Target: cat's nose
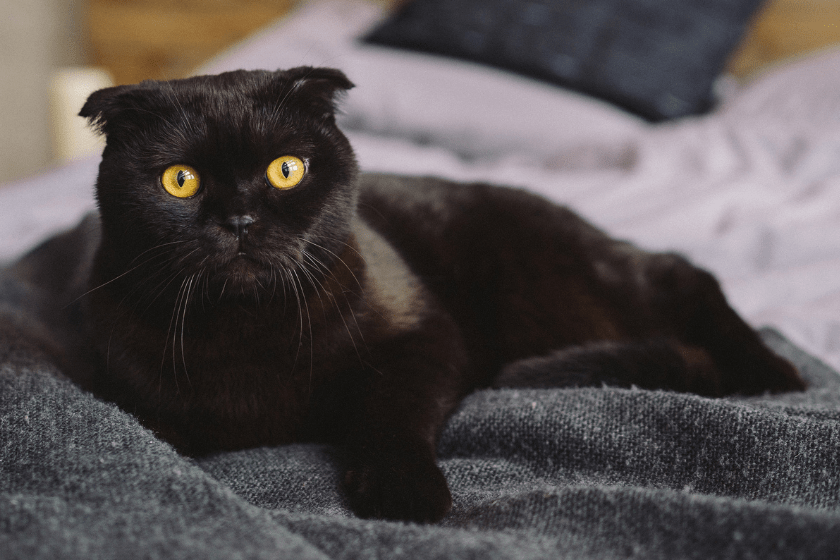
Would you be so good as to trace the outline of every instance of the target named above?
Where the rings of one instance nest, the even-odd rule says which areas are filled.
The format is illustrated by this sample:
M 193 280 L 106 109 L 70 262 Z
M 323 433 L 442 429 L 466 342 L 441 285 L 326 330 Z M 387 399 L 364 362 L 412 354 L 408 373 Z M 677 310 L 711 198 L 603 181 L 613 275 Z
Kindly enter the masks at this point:
M 240 238 L 247 234 L 247 230 L 250 225 L 253 224 L 254 220 L 251 216 L 245 215 L 239 215 L 230 217 L 226 220 L 225 225 L 229 230 L 236 234 L 237 237 Z

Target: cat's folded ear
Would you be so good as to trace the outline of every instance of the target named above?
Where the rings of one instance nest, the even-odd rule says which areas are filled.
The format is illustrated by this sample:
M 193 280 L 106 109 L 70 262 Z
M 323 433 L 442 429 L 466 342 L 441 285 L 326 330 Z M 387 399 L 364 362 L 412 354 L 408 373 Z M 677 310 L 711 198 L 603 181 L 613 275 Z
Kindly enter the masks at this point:
M 341 70 L 313 67 L 297 67 L 287 70 L 279 70 L 275 72 L 257 71 L 233 71 L 214 76 L 200 76 L 169 82 L 146 81 L 133 85 L 123 85 L 98 90 L 90 95 L 79 114 L 101 133 L 109 134 L 123 126 L 140 127 L 144 122 L 159 118 L 160 109 L 170 107 L 178 95 L 207 96 L 218 88 L 225 88 L 246 98 L 256 95 L 268 104 L 281 104 L 294 103 L 296 107 L 306 110 L 310 115 L 327 119 L 333 118 L 339 94 L 354 86 Z M 124 114 L 129 114 L 131 118 L 118 118 Z M 166 89 L 167 95 L 161 95 L 161 88 Z
M 90 95 L 78 115 L 87 119 L 91 125 L 100 133 L 107 133 L 107 122 L 113 119 L 117 114 L 124 110 L 126 103 L 125 99 L 126 95 L 139 88 L 137 85 L 121 85 L 97 90 Z
M 293 90 L 299 102 L 325 117 L 330 117 L 334 115 L 339 95 L 355 86 L 342 71 L 331 68 L 302 66 L 284 70 L 278 70 L 274 75 L 279 79 L 292 83 Z M 283 102 L 281 97 L 277 102 Z

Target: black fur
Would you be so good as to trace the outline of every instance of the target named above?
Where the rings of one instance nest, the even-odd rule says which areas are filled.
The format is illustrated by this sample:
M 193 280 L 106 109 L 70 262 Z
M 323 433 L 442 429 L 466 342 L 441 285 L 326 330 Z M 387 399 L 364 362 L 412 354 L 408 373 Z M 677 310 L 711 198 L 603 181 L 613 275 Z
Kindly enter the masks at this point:
M 112 88 L 93 93 L 81 112 L 108 137 L 97 184 L 102 229 L 87 296 L 82 298 L 98 363 L 93 389 L 130 411 L 185 453 L 196 454 L 305 440 L 342 444 L 346 463 L 345 487 L 352 507 L 361 515 L 420 521 L 438 521 L 452 503 L 444 477 L 435 464 L 435 441 L 447 416 L 470 389 L 490 385 L 501 370 L 498 385 L 616 384 L 693 391 L 709 395 L 802 389 L 795 368 L 769 351 L 727 304 L 714 279 L 676 255 L 649 254 L 609 238 L 566 209 L 524 192 L 479 184 L 461 185 L 434 179 L 358 175 L 352 149 L 334 123 L 334 98 L 352 85 L 340 71 L 300 67 L 279 72 L 241 72 Z M 266 166 L 282 154 L 308 160 L 308 170 L 299 186 L 283 192 L 266 184 Z M 177 163 L 192 165 L 200 174 L 203 188 L 192 198 L 174 198 L 161 187 L 162 170 Z

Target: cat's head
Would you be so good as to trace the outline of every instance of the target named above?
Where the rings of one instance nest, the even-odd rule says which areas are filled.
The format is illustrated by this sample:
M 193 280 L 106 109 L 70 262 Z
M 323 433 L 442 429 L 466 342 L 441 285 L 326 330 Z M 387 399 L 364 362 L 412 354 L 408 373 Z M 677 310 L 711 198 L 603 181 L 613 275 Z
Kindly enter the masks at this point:
M 241 71 L 162 82 L 152 81 L 100 90 L 92 94 L 80 112 L 107 137 L 96 188 L 103 228 L 102 260 L 114 276 L 142 263 L 164 280 L 167 274 L 202 274 L 213 281 L 241 287 L 243 292 L 278 275 L 278 268 L 299 266 L 311 254 L 323 263 L 342 251 L 355 210 L 356 159 L 346 138 L 335 125 L 335 96 L 353 86 L 339 70 L 302 67 L 283 71 Z

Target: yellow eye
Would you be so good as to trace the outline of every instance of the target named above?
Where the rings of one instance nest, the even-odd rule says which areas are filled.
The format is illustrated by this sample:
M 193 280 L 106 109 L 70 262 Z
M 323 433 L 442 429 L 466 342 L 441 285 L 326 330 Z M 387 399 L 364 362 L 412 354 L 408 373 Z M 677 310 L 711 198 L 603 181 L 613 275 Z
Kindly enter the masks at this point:
M 306 171 L 304 162 L 299 158 L 292 156 L 283 156 L 272 161 L 269 165 L 266 171 L 266 178 L 271 185 L 279 189 L 289 189 L 295 187 L 302 179 Z
M 199 190 L 201 185 L 199 176 L 196 170 L 189 166 L 180 164 L 171 166 L 165 170 L 161 177 L 161 182 L 166 191 L 173 196 L 180 198 L 188 198 L 195 195 Z

